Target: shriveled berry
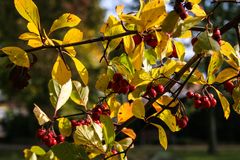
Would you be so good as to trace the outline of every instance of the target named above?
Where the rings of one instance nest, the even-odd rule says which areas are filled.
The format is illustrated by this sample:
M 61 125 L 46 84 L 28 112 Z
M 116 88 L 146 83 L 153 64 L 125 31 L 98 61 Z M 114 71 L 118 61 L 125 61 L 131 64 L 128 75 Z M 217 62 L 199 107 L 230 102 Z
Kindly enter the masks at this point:
M 112 87 L 113 82 L 111 81 L 109 81 L 107 88 L 107 89 L 111 89 Z
M 193 6 L 191 2 L 187 2 L 185 5 L 186 9 L 191 10 Z
M 142 37 L 138 34 L 137 34 L 133 36 L 133 38 L 135 45 L 137 45 L 141 43 L 142 41 Z
M 173 45 L 173 50 L 171 56 L 175 58 L 179 58 L 178 57 L 175 45 Z
M 155 48 L 158 44 L 158 43 L 157 39 L 151 39 L 149 40 L 145 43 L 148 43 L 146 44 L 152 47 L 153 48 Z

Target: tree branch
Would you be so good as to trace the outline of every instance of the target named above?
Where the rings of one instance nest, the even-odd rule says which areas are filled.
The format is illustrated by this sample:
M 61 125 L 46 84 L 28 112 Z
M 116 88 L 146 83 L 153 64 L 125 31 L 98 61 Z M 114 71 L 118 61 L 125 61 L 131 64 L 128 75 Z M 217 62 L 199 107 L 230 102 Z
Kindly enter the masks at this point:
M 240 3 L 240 1 L 238 0 L 214 0 L 210 3 Z

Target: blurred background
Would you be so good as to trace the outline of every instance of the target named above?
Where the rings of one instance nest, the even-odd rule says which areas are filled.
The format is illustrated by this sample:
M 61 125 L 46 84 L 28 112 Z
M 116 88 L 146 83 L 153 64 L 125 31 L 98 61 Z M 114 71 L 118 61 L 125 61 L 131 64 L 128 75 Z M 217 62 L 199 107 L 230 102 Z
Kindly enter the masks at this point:
M 232 112 L 229 119 L 226 121 L 223 116 L 221 106 L 217 106 L 214 111 L 199 110 L 197 111 L 190 107 L 187 108 L 190 120 L 187 128 L 175 134 L 169 132 L 168 137 L 170 145 L 168 151 L 163 151 L 159 144 L 157 131 L 152 128 L 147 128 L 138 138 L 136 147 L 129 154 L 129 159 L 136 160 L 203 160 L 233 160 L 240 159 L 240 116 Z M 38 126 L 37 122 L 32 113 L 33 105 L 35 103 L 43 108 L 49 114 L 53 113 L 53 109 L 50 105 L 47 83 L 51 76 L 51 69 L 57 54 L 53 54 L 49 51 L 40 51 L 35 53 L 38 57 L 38 62 L 31 68 L 29 85 L 22 90 L 18 90 L 11 86 L 13 82 L 9 80 L 9 74 L 12 69 L 7 58 L 0 58 L 0 64 L 1 68 L 0 73 L 0 160 L 7 160 L 23 159 L 22 150 L 34 144 L 41 145 L 41 143 L 34 137 Z M 84 32 L 84 39 L 100 36 L 99 30 L 107 16 L 114 13 L 115 6 L 123 3 L 126 7 L 125 12 L 137 10 L 139 0 L 54 0 L 48 1 L 34 0 L 39 9 L 42 26 L 48 31 L 53 21 L 63 13 L 70 12 L 78 15 L 82 20 L 80 24 L 79 29 Z M 14 7 L 13 0 L 0 0 L 0 47 L 14 45 L 27 47 L 25 43 L 18 40 L 18 36 L 22 33 L 26 31 L 26 21 L 20 17 Z M 90 77 L 95 77 L 102 72 L 99 62 L 103 49 L 100 43 L 96 44 L 86 45 L 77 48 L 79 58 L 89 70 Z M 214 26 L 221 26 L 226 23 L 240 11 L 240 6 L 234 3 L 230 4 L 224 3 L 217 8 L 212 20 Z M 96 78 L 90 78 L 90 104 L 96 103 L 98 92 L 94 89 Z M 236 45 L 236 38 L 234 35 L 234 30 L 230 30 L 228 33 L 223 35 L 223 39 L 230 41 L 232 45 Z M 209 0 L 203 0 L 201 4 L 208 12 L 213 6 Z M 187 100 L 183 97 L 182 99 L 186 106 L 192 106 L 191 102 Z M 54 34 L 57 38 L 62 37 L 65 31 Z M 70 109 L 75 107 L 71 104 L 67 104 Z M 190 44 L 187 52 L 191 51 Z M 207 67 L 203 62 L 202 67 Z M 185 42 L 190 43 L 190 39 Z M 171 4 L 168 8 L 172 8 Z

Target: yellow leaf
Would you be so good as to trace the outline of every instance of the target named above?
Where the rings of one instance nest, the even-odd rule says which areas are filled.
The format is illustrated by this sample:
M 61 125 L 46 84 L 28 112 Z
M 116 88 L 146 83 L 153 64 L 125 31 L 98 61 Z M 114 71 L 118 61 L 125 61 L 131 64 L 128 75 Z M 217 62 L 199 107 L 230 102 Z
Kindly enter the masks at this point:
M 38 121 L 39 125 L 42 125 L 50 121 L 50 120 L 46 114 L 35 104 L 34 103 L 35 108 L 34 106 L 33 112 L 35 116 Z
M 133 15 L 125 14 L 123 14 L 119 16 L 119 17 L 122 21 L 127 23 L 130 24 L 135 24 L 141 26 L 142 24 L 141 18 L 140 20 L 137 16 Z
M 143 57 L 144 43 L 145 42 L 142 42 L 138 45 L 137 46 L 132 54 L 129 54 L 129 55 L 132 60 L 133 65 L 136 70 L 140 70 L 142 66 Z
M 26 40 L 27 41 L 31 39 L 39 39 L 40 38 L 37 34 L 30 32 L 26 32 L 22 34 L 18 37 L 18 38 L 22 40 Z
M 160 59 L 161 60 L 166 57 L 166 53 L 170 52 L 168 53 L 172 52 L 172 44 L 171 39 L 166 33 L 162 32 L 155 32 L 158 40 L 158 44 L 155 48 L 155 51 Z
M 152 123 L 152 125 L 158 128 L 159 136 L 159 141 L 161 145 L 164 149 L 165 151 L 167 149 L 168 143 L 167 136 L 165 131 L 162 126 Z
M 167 109 L 166 109 L 158 116 L 162 121 L 166 122 L 165 123 L 173 133 L 174 132 L 176 131 L 176 119 L 174 115 L 172 115 L 171 111 Z
M 110 80 L 107 74 L 103 73 L 105 74 L 100 74 L 96 82 L 95 87 L 96 89 L 101 91 L 104 92 L 107 90 L 107 87 Z
M 188 0 L 188 2 L 190 2 L 194 4 L 198 4 L 202 1 L 200 0 Z
M 133 51 L 135 47 L 135 44 L 133 39 L 132 36 L 124 36 L 123 39 L 124 44 L 124 48 L 127 54 L 131 54 Z
M 234 70 L 236 69 L 231 68 L 227 68 L 223 70 L 217 75 L 217 76 L 215 81 L 219 83 L 222 83 L 227 80 L 237 75 L 238 75 L 238 71 Z
M 84 84 L 84 85 L 88 85 L 88 72 L 84 65 L 76 58 L 72 57 L 72 61 L 73 60 L 78 73 L 81 79 Z
M 79 42 L 81 41 L 83 37 L 83 34 L 79 29 L 73 28 L 69 30 L 65 35 L 63 40 L 63 44 L 67 44 L 72 43 Z M 69 47 L 66 47 L 64 48 L 70 55 L 71 56 L 75 57 L 76 53 L 76 52 L 73 46 Z
M 58 56 L 56 61 L 53 67 L 52 72 L 52 78 L 57 81 L 60 85 L 62 85 L 69 81 L 71 78 L 71 72 L 69 68 L 65 62 L 64 64 L 64 62 L 60 56 Z
M 118 111 L 121 105 L 117 100 L 115 96 L 111 96 L 107 101 L 107 103 L 110 109 L 111 114 L 110 115 L 111 118 L 116 117 L 117 117 L 118 113 Z
M 156 25 L 160 25 L 163 21 L 167 15 L 166 13 L 165 6 L 165 2 L 162 0 L 153 0 L 149 1 L 144 5 L 140 14 L 140 18 L 143 24 L 142 24 L 141 28 L 145 29 L 144 30 L 152 27 Z
M 208 83 L 211 84 L 215 81 L 215 74 L 219 69 L 222 65 L 223 61 L 222 60 L 221 54 L 218 52 L 213 52 L 208 68 Z
M 175 49 L 176 47 L 177 54 L 180 60 L 183 61 L 184 59 L 185 53 L 185 49 L 184 45 L 180 42 L 174 41 Z
M 192 14 L 193 13 L 198 17 L 205 17 L 206 15 L 205 11 L 197 4 L 194 4 L 191 10 Z
M 192 32 L 190 30 L 186 30 L 188 31 L 183 32 L 180 36 L 179 38 L 183 38 L 181 39 L 187 38 L 191 38 L 192 36 Z
M 36 28 L 40 29 L 40 19 L 37 6 L 35 4 L 32 0 L 14 0 L 14 3 L 16 8 L 20 15 L 28 21 L 33 23 L 36 27 Z
M 158 100 L 157 98 L 156 102 L 153 103 L 153 107 L 155 108 L 157 112 L 160 112 L 162 109 L 163 108 L 159 105 L 165 106 L 169 104 L 173 99 L 174 98 L 165 95 L 161 96 Z M 172 103 L 169 107 L 176 107 L 178 104 L 178 102 L 176 101 Z
M 122 123 L 126 121 L 133 116 L 132 109 L 132 104 L 128 102 L 126 102 L 119 108 L 118 115 L 118 123 Z
M 140 119 L 144 119 L 145 117 L 145 107 L 143 103 L 141 98 L 139 98 L 135 100 L 132 104 L 132 112 L 134 116 Z
M 66 118 L 58 118 L 60 119 L 56 119 L 58 120 L 58 124 L 59 132 L 65 137 L 67 137 L 71 135 L 72 131 L 72 126 L 70 121 Z
M 68 27 L 72 27 L 76 26 L 80 23 L 81 19 L 77 16 L 73 14 L 69 13 L 66 13 L 64 14 L 60 17 L 54 21 L 49 32 L 49 34 L 50 34 L 54 31 L 58 29 Z
M 124 5 L 119 5 L 115 7 L 115 8 L 117 15 L 121 15 L 124 9 Z
M 27 25 L 27 27 L 29 31 L 30 32 L 34 33 L 38 35 L 40 35 L 39 32 L 38 27 L 37 29 L 37 25 L 36 27 L 35 24 L 31 22 L 30 21 Z
M 136 136 L 135 132 L 131 129 L 128 128 L 124 128 L 120 131 L 122 132 L 130 137 L 130 138 L 135 139 L 136 137 Z
M 230 106 L 228 101 L 224 95 L 218 90 L 214 87 L 213 87 L 217 93 L 219 99 L 221 103 L 223 109 L 224 115 L 225 118 L 228 119 L 230 114 Z
M 28 45 L 34 48 L 42 46 L 43 44 L 40 38 L 38 39 L 31 39 L 28 41 Z
M 14 63 L 16 65 L 29 68 L 30 64 L 28 56 L 26 52 L 22 49 L 18 47 L 5 47 L 1 49 L 4 53 L 8 55 L 10 61 Z

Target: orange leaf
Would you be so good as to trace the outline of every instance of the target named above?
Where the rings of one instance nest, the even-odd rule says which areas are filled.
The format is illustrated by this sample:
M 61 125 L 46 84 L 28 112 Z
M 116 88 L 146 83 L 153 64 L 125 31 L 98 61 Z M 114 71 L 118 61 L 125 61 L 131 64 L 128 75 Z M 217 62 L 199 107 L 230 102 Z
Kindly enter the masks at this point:
M 129 136 L 130 138 L 135 139 L 136 137 L 136 136 L 135 132 L 131 129 L 127 128 L 123 128 L 121 131 L 125 134 Z
M 128 102 L 124 103 L 119 109 L 118 114 L 118 123 L 122 123 L 126 121 L 133 116 L 132 109 L 132 104 L 131 104 Z

